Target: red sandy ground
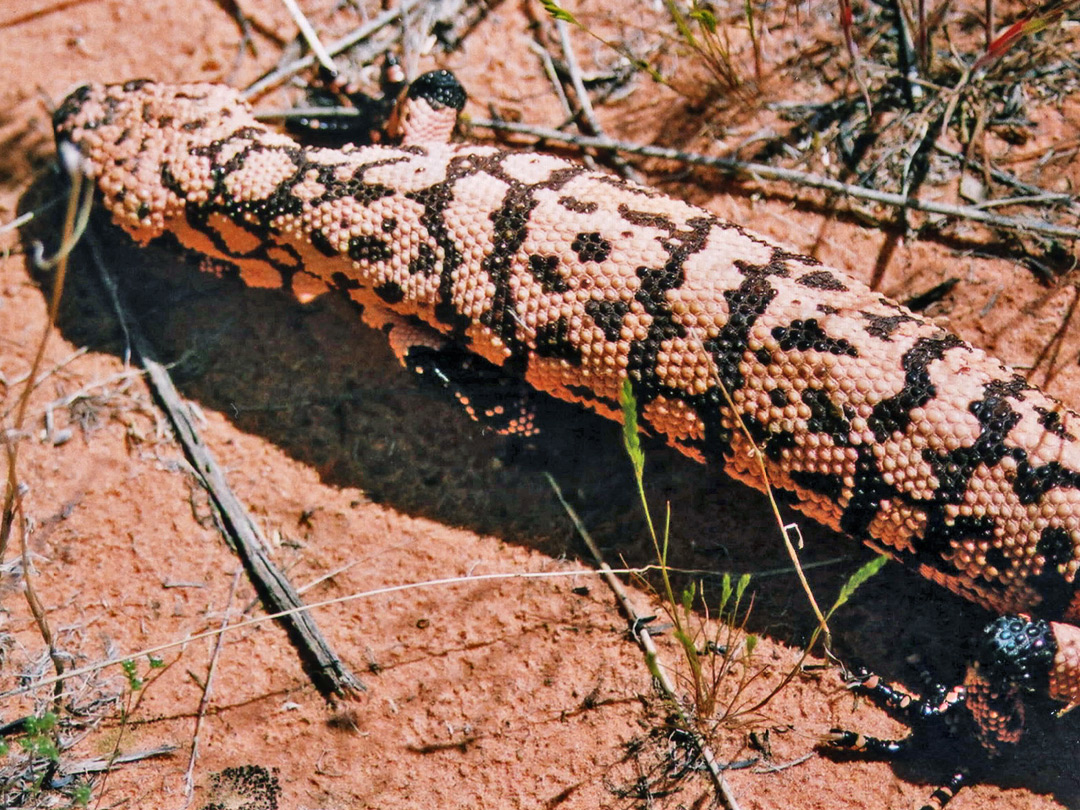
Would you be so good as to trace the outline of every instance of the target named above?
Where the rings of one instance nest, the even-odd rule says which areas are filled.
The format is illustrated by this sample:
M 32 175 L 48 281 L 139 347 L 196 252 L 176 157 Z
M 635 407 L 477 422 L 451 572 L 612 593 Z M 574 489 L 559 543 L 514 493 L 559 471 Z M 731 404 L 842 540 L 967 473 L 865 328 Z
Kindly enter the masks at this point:
M 276 799 L 256 783 L 277 780 L 281 808 L 434 807 L 708 807 L 713 799 L 704 778 L 663 783 L 665 711 L 607 589 L 593 576 L 440 585 L 359 599 L 315 613 L 330 642 L 367 682 L 367 693 L 331 708 L 312 690 L 282 629 L 267 622 L 226 635 L 198 742 L 191 807 L 270 807 Z M 312 602 L 394 585 L 476 574 L 573 571 L 587 555 L 540 472 L 552 469 L 614 563 L 645 564 L 651 557 L 616 428 L 570 412 L 539 460 L 506 458 L 504 446 L 414 384 L 345 306 L 325 301 L 306 308 L 264 292 L 237 290 L 192 273 L 189 261 L 152 251 L 121 251 L 113 258 L 161 355 L 175 361 L 181 389 L 204 413 L 203 436 L 274 545 L 272 553 Z M 73 667 L 158 645 L 258 613 L 245 579 L 228 600 L 238 562 L 217 533 L 206 502 L 142 380 L 123 361 L 123 342 L 92 270 L 74 266 L 58 333 L 49 342 L 44 368 L 55 370 L 34 392 L 19 463 L 36 585 L 60 647 Z M 242 86 L 272 65 L 296 29 L 272 0 L 240 3 L 255 24 L 255 49 L 230 76 L 241 34 L 225 3 L 197 0 L 150 4 L 128 0 L 0 3 L 0 222 L 49 196 L 52 144 L 45 98 L 57 103 L 78 81 L 150 77 L 165 81 L 226 80 Z M 797 246 L 901 299 L 955 276 L 961 283 L 938 310 L 960 334 L 1024 368 L 1057 336 L 1059 350 L 1033 374 L 1069 402 L 1080 403 L 1072 286 L 1041 287 L 1024 266 L 980 254 L 981 232 L 959 224 L 948 241 L 893 240 L 784 187 L 762 200 L 759 190 L 702 173 L 679 186 L 653 175 L 660 187 Z M 886 808 L 920 803 L 943 775 L 930 767 L 835 761 L 814 754 L 815 737 L 835 724 L 895 735 L 902 728 L 844 691 L 834 668 L 800 674 L 759 715 L 720 727 L 712 741 L 720 761 L 759 760 L 727 776 L 743 808 Z M 121 766 L 93 783 L 94 806 L 185 807 L 184 779 L 213 641 L 201 640 L 161 653 L 169 666 L 122 724 L 121 704 L 102 706 L 63 763 L 173 744 L 172 756 Z M 677 566 L 740 573 L 785 568 L 786 560 L 762 497 L 650 444 L 648 479 L 656 508 L 671 499 Z M 917 689 L 907 653 L 941 654 L 945 677 L 956 675 L 964 654 L 953 642 L 986 617 L 893 565 L 864 588 L 834 623 L 839 651 Z M 471 113 L 487 117 L 489 107 L 546 126 L 561 119 L 529 47 L 532 7 L 502 2 L 470 33 L 463 51 L 419 64 L 453 68 L 471 92 Z M 1036 720 L 1027 744 L 984 785 L 960 793 L 955 809 L 1080 807 L 1078 719 Z M 5 428 L 46 321 L 45 295 L 16 235 L 7 233 L 0 268 L 0 410 Z M 792 575 L 760 577 L 750 629 L 764 634 L 753 661 L 766 675 L 747 694 L 760 695 L 794 664 L 812 621 Z M 602 110 L 613 137 L 705 149 L 722 128 L 643 79 L 635 94 Z M 0 689 L 51 673 L 40 636 L 28 616 L 13 548 L 0 578 Z M 824 602 L 870 553 L 804 522 L 806 563 L 830 562 L 810 573 Z M 1074 100 L 1036 108 L 1037 140 L 1015 150 L 1037 156 L 1074 136 L 1080 115 Z M 116 667 L 69 684 L 75 705 L 123 695 L 125 680 Z M 357 18 L 328 1 L 303 3 L 314 22 L 342 34 Z M 0 723 L 46 705 L 48 688 L 0 705 Z M 1056 190 L 1076 187 L 1076 163 L 1053 162 L 1040 180 Z M 622 14 L 593 9 L 593 25 L 632 25 L 644 11 L 624 3 Z M 52 411 L 55 429 L 73 431 L 59 444 L 44 433 L 47 406 L 81 390 L 83 396 Z M 732 122 L 732 144 L 763 126 L 749 118 Z M 576 30 L 575 45 L 600 62 L 604 49 Z M 660 612 L 655 600 L 637 591 L 641 611 Z M 664 635 L 662 654 L 675 664 L 676 650 Z M 836 55 L 838 30 L 825 26 Z M 770 32 L 775 48 L 790 34 Z

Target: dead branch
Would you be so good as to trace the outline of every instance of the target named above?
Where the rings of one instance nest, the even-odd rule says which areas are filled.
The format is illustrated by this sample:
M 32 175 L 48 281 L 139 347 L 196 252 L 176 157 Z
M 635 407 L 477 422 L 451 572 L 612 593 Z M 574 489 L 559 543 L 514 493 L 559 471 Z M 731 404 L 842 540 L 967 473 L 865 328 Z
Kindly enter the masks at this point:
M 567 143 L 580 148 L 611 150 L 714 168 L 732 175 L 787 182 L 795 185 L 822 189 L 854 198 L 903 209 L 914 210 L 982 223 L 992 227 L 1039 234 L 1065 239 L 1080 239 L 1080 228 L 1052 223 L 1033 218 L 997 215 L 977 207 L 944 203 L 845 183 L 816 174 L 726 157 L 702 155 L 664 147 L 634 144 L 621 141 L 565 133 L 552 129 L 508 122 L 473 118 L 468 122 L 472 126 L 527 135 L 540 140 Z

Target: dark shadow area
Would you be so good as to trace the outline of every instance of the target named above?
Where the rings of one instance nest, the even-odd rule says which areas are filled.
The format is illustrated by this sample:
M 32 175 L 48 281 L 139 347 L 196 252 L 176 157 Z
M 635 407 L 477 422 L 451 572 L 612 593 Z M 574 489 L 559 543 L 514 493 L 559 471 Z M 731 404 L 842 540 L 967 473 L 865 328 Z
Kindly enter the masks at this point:
M 520 447 L 485 432 L 439 393 L 421 386 L 392 356 L 381 335 L 363 326 L 351 304 L 330 295 L 303 306 L 279 292 L 253 289 L 199 271 L 199 258 L 158 247 L 135 247 L 118 229 L 94 224 L 110 271 L 162 361 L 174 364 L 173 376 L 183 395 L 203 407 L 224 413 L 238 428 L 261 437 L 317 471 L 327 485 L 357 487 L 371 500 L 406 513 L 496 536 L 558 556 L 591 560 L 541 472 L 553 474 L 613 565 L 640 566 L 655 562 L 618 426 L 564 403 L 552 402 L 538 420 L 546 431 L 536 448 Z M 720 572 L 767 574 L 753 581 L 754 605 L 747 629 L 790 643 L 803 644 L 813 628 L 812 614 L 793 574 L 766 497 L 653 441 L 646 441 L 646 486 L 658 523 L 668 502 L 672 513 L 672 567 L 700 571 L 707 600 L 715 606 Z M 860 590 L 832 621 L 838 655 L 918 690 L 917 677 L 904 658 L 917 652 L 942 681 L 961 677 L 967 642 L 986 621 L 986 613 L 892 564 Z M 1031 706 L 1031 731 L 1017 755 L 994 770 L 992 782 L 1051 794 L 1066 806 L 1080 806 L 1080 783 L 1075 765 L 1080 749 L 1080 718 L 1051 719 L 1048 706 Z M 125 338 L 87 253 L 75 253 L 58 323 L 65 340 L 123 357 Z M 784 518 L 798 521 L 806 543 L 801 557 L 819 602 L 827 608 L 849 576 L 874 554 L 854 541 L 827 531 L 787 508 Z M 896 765 L 904 778 L 934 787 L 938 772 L 922 763 Z M 56 196 L 55 189 L 42 181 L 25 195 L 23 206 Z M 44 221 L 25 238 L 55 241 L 56 223 Z

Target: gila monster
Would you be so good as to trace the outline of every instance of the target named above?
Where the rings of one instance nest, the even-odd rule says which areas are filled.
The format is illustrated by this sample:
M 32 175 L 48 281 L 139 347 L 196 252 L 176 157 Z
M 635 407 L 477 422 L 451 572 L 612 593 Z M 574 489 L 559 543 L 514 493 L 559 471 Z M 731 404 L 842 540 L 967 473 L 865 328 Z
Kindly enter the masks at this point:
M 933 581 L 1003 616 L 991 624 L 962 687 L 948 699 L 966 706 L 980 744 L 994 751 L 1023 733 L 1023 691 L 1040 691 L 1071 706 L 1080 700 L 1080 417 L 987 354 L 843 274 L 685 202 L 554 156 L 448 141 L 465 93 L 450 73 L 436 70 L 411 85 L 401 145 L 306 147 L 258 122 L 233 89 L 211 84 L 169 86 L 144 80 L 76 89 L 54 113 L 56 136 L 81 150 L 113 219 L 140 244 L 169 233 L 185 246 L 225 262 L 251 286 L 283 288 L 303 302 L 335 289 L 362 306 L 365 321 L 386 331 L 399 356 L 456 345 L 538 390 L 620 421 L 620 387 L 631 381 L 642 427 L 694 458 L 761 489 L 754 445 L 761 449 L 772 485 L 792 493 L 802 513 L 891 555 Z M 852 748 L 865 743 L 838 733 L 835 743 Z

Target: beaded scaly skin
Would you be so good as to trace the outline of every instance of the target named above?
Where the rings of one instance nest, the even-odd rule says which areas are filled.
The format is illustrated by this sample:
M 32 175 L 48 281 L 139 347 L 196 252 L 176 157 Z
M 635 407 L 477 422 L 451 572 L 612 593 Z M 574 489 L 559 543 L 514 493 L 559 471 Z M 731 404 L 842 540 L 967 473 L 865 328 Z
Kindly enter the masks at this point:
M 334 288 L 364 307 L 365 320 L 387 331 L 401 358 L 415 345 L 460 345 L 541 391 L 619 420 L 619 388 L 629 378 L 638 399 L 640 424 L 694 459 L 714 464 L 753 487 L 763 487 L 755 460 L 720 386 L 726 389 L 765 459 L 772 485 L 790 491 L 804 514 L 886 552 L 948 589 L 1001 614 L 1026 613 L 1051 622 L 1039 649 L 1051 656 L 1036 687 L 1069 704 L 1080 702 L 1080 604 L 1075 583 L 1080 562 L 1080 417 L 996 360 L 845 275 L 684 202 L 553 156 L 446 143 L 449 128 L 419 114 L 401 146 L 307 148 L 257 122 L 235 91 L 215 84 L 170 86 L 141 81 L 79 88 L 53 118 L 59 140 L 74 142 L 86 158 L 113 219 L 141 244 L 169 232 L 186 246 L 229 263 L 249 286 L 284 288 L 304 302 Z M 970 709 L 988 749 L 1019 736 L 1015 720 L 990 704 L 985 666 L 969 671 Z M 419 79 L 409 93 L 420 112 L 463 105 L 441 71 Z

